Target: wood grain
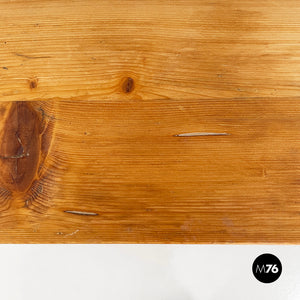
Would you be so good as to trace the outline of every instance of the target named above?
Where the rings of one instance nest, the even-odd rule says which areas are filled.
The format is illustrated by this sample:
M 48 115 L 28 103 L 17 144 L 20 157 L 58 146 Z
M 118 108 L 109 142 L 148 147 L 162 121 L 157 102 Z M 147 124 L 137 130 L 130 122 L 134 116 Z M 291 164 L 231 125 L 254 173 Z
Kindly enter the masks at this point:
M 299 99 L 281 99 L 274 99 L 195 100 L 175 101 L 171 100 L 119 101 L 81 101 L 27 102 L 28 107 L 35 110 L 37 114 L 43 111 L 45 122 L 52 123 L 51 143 L 47 156 L 40 164 L 40 171 L 32 186 L 28 185 L 27 192 L 6 189 L 10 195 L 4 194 L 0 223 L 0 238 L 2 242 L 92 242 L 193 243 L 298 242 L 300 234 L 299 177 L 300 173 L 299 147 L 300 111 Z M 201 132 L 202 135 L 177 137 L 178 134 Z M 203 133 L 225 133 L 228 135 L 207 135 Z
M 92 0 L 58 1 L 38 0 L 0 1 L 0 243 L 300 243 L 300 204 L 299 200 L 300 156 L 300 89 L 300 2 L 288 0 L 246 1 L 229 0 L 206 1 L 188 0 L 118 1 Z
M 220 0 L 215 1 L 183 0 L 166 1 L 156 0 L 149 1 L 135 0 L 123 1 L 109 0 L 43 1 L 39 0 L 19 1 L 6 1 L 0 0 L 0 58 L 0 95 L 2 101 L 45 100 L 53 99 L 70 100 L 118 100 L 123 97 L 127 99 L 201 99 L 242 97 L 299 96 L 300 66 L 299 60 L 300 42 L 300 6 L 298 1 Z M 122 86 L 127 77 L 135 81 L 135 88 L 129 93 L 123 93 Z

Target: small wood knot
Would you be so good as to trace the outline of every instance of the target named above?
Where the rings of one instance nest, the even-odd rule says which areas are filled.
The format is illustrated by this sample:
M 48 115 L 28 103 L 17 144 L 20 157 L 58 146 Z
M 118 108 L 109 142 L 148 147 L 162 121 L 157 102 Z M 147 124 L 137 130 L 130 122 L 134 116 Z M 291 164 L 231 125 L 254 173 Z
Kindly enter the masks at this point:
M 38 83 L 38 79 L 37 78 L 33 78 L 29 80 L 29 85 L 30 89 L 34 89 L 37 88 Z
M 128 77 L 123 80 L 122 89 L 124 93 L 131 93 L 134 89 L 134 80 L 130 77 Z

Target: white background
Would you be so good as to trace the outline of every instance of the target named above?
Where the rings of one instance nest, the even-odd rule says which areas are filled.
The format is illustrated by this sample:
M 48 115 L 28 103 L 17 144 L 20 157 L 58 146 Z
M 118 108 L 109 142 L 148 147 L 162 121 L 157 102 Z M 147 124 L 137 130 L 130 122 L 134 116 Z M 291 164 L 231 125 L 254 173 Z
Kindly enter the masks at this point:
M 256 245 L 246 246 L 192 245 L 0 245 L 0 299 L 17 300 L 23 299 L 30 300 L 76 299 L 101 300 L 196 300 L 200 299 L 211 300 L 227 299 L 248 300 L 260 299 L 285 300 L 300 299 L 300 246 L 260 246 Z M 282 275 L 276 282 L 269 284 L 260 283 L 254 277 L 251 270 L 254 259 L 259 255 L 265 253 L 271 253 L 276 255 L 281 261 L 283 268 Z

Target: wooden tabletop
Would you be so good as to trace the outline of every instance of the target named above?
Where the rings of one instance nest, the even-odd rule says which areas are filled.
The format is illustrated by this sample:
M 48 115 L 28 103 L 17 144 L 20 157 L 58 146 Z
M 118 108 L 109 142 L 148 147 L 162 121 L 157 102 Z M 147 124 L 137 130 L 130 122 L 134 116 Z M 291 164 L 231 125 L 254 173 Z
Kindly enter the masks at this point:
M 0 6 L 0 215 L 0 243 L 293 243 L 300 245 L 300 2 L 289 0 L 219 0 L 215 1 L 183 0 L 121 1 L 111 0 L 1 1 Z

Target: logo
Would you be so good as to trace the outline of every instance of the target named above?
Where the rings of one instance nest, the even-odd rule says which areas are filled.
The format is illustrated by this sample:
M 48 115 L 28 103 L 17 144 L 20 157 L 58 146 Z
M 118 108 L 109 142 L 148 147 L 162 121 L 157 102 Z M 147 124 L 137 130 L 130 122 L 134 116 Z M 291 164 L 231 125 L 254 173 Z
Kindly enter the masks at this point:
M 282 272 L 282 266 L 280 261 L 275 255 L 266 253 L 259 256 L 254 260 L 252 267 L 252 271 L 256 279 L 261 282 L 266 283 L 271 283 L 277 280 L 280 276 Z

